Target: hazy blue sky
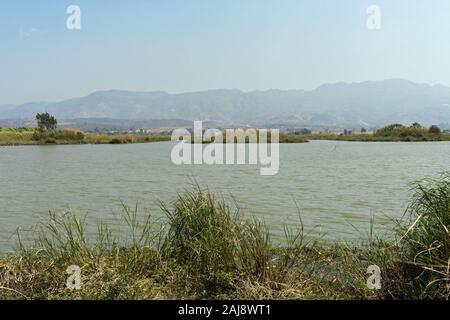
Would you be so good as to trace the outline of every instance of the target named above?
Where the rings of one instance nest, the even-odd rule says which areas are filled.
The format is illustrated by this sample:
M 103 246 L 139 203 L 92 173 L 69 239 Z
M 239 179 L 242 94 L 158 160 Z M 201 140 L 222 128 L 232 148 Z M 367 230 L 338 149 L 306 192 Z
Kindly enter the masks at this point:
M 96 90 L 115 89 L 180 92 L 220 88 L 235 88 L 246 90 L 277 88 L 282 89 L 311 89 L 323 83 L 344 81 L 348 82 L 394 78 L 403 78 L 418 82 L 450 84 L 450 1 L 446 0 L 250 0 L 113 0 L 44 0 L 2 0 L 0 4 L 0 103 L 18 103 L 34 100 L 58 100 L 87 94 Z M 70 32 L 66 27 L 66 7 L 71 4 L 80 5 L 82 12 L 82 30 Z M 369 31 L 366 27 L 367 7 L 372 4 L 379 5 L 382 13 L 381 30 Z

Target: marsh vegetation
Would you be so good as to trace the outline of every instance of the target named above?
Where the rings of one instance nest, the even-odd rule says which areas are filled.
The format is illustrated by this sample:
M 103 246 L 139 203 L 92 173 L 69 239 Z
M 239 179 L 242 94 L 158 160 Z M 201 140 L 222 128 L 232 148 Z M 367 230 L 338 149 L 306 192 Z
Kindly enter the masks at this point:
M 41 130 L 33 128 L 21 128 L 1 129 L 0 127 L 0 146 L 36 145 L 69 144 L 116 144 L 141 143 L 163 141 L 170 141 L 170 136 L 164 135 L 150 135 L 128 134 L 113 134 L 85 132 L 76 129 L 46 130 Z
M 439 127 L 435 125 L 433 125 L 428 128 L 424 127 L 418 123 L 415 123 L 410 126 L 406 126 L 401 124 L 392 124 L 376 130 L 372 133 L 368 133 L 364 127 L 358 134 L 345 129 L 345 133 L 339 134 L 321 133 L 304 135 L 305 139 L 316 140 L 329 140 L 350 141 L 373 142 L 405 142 L 450 141 L 450 133 L 443 133 Z

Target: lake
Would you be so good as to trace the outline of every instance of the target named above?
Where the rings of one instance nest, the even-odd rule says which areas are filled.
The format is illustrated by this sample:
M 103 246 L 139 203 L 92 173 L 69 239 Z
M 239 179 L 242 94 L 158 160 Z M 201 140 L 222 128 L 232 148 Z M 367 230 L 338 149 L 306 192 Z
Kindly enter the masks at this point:
M 409 201 L 411 181 L 450 170 L 450 142 L 397 143 L 314 141 L 306 144 L 280 144 L 280 169 L 277 176 L 260 176 L 258 166 L 246 165 L 204 165 L 176 166 L 169 160 L 173 144 L 169 142 L 121 145 L 96 145 L 0 147 L 0 250 L 10 250 L 15 241 L 14 231 L 20 226 L 25 231 L 47 215 L 49 210 L 56 211 L 71 210 L 87 217 L 88 224 L 93 225 L 99 221 L 117 223 L 116 215 L 121 212 L 121 201 L 132 207 L 137 203 L 156 217 L 162 216 L 158 201 L 170 201 L 175 199 L 177 193 L 189 188 L 193 177 L 200 184 L 237 205 L 247 217 L 254 216 L 265 220 L 276 237 L 282 233 L 283 224 L 299 225 L 299 211 L 306 229 L 313 236 L 323 235 L 329 239 L 351 240 L 368 238 L 371 214 L 375 215 L 375 231 L 382 235 L 393 226 L 392 218 L 401 218 Z

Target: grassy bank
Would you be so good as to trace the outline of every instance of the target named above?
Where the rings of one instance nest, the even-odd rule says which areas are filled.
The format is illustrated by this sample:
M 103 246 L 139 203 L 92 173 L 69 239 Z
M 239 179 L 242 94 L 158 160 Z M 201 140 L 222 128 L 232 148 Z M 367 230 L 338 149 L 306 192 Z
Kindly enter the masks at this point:
M 40 145 L 46 145 L 89 144 L 116 144 L 143 143 L 163 141 L 170 141 L 172 136 L 166 135 L 149 135 L 127 134 L 86 133 L 75 129 L 66 129 L 49 132 L 44 130 L 44 132 L 31 128 L 17 128 L 15 129 L 0 129 L 0 146 Z M 279 143 L 303 143 L 308 142 L 304 137 L 297 135 L 292 135 L 280 132 Z M 270 134 L 268 141 L 270 143 Z
M 431 142 L 446 141 L 450 141 L 450 134 L 441 134 L 437 135 L 429 134 L 421 136 L 379 136 L 375 134 L 367 133 L 355 133 L 346 135 L 340 134 L 318 134 L 320 133 L 304 136 L 305 139 L 310 140 L 327 140 L 338 141 L 361 142 Z
M 0 146 L 25 145 L 77 144 L 114 144 L 141 143 L 161 141 L 170 141 L 172 136 L 166 135 L 115 134 L 93 133 L 87 133 L 74 129 L 65 129 L 48 132 L 47 130 L 43 132 L 33 128 L 24 128 L 4 129 L 0 128 Z M 442 133 L 439 128 L 433 126 L 428 129 L 423 127 L 418 124 L 414 124 L 408 127 L 398 124 L 393 124 L 377 130 L 373 133 L 359 133 L 337 134 L 325 133 L 303 134 L 296 134 L 280 132 L 279 137 L 279 143 L 306 143 L 311 140 L 324 140 L 364 142 L 403 142 L 450 141 L 450 133 Z M 271 137 L 269 131 L 267 143 L 271 143 Z M 226 143 L 226 134 L 223 135 L 223 143 Z M 245 137 L 245 142 L 249 143 L 249 138 Z M 258 131 L 255 139 L 259 141 Z M 210 141 L 203 141 L 204 144 L 211 143 Z M 191 142 L 194 143 L 193 137 Z
M 279 143 L 307 143 L 308 141 L 304 136 L 285 133 L 280 131 L 279 136 Z M 247 145 L 251 141 L 255 141 L 259 144 L 260 139 L 258 130 L 255 130 L 255 136 L 251 140 L 249 136 L 242 137 L 242 141 L 244 141 Z M 202 143 L 205 144 L 209 144 L 215 141 L 217 141 L 213 138 L 210 140 L 203 140 Z M 271 143 L 271 140 L 272 141 L 270 132 L 268 132 L 267 137 L 267 141 L 264 142 Z M 227 139 L 226 134 L 225 132 L 222 137 L 222 143 L 227 143 Z M 240 140 L 236 137 L 234 137 L 234 142 L 239 144 Z M 194 137 L 191 138 L 191 143 L 196 143 Z
M 289 134 L 285 133 L 280 133 L 279 140 L 280 143 L 307 143 L 308 141 L 306 138 L 300 135 Z
M 123 217 L 129 232 L 121 232 L 122 237 L 116 237 L 108 226 L 100 224 L 96 238 L 87 237 L 83 220 L 73 214 L 53 215 L 37 228 L 34 245 L 19 245 L 17 251 L 0 258 L 0 299 L 281 299 L 448 299 L 450 292 L 450 209 L 450 177 L 446 175 L 439 180 L 424 181 L 416 185 L 416 191 L 404 220 L 399 224 L 396 240 L 388 241 L 369 239 L 358 246 L 305 240 L 303 226 L 296 228 L 285 227 L 285 239 L 282 245 L 274 245 L 266 224 L 257 220 L 248 220 L 228 206 L 225 202 L 198 188 L 180 195 L 173 204 L 161 206 L 167 216 L 164 224 L 156 223 L 150 216 L 140 215 L 137 209 L 125 208 Z M 382 273 L 381 290 L 368 290 L 366 269 L 370 265 L 378 265 Z M 66 286 L 67 277 L 66 270 L 71 264 L 81 267 L 81 290 L 69 290 Z
M 149 136 L 145 135 L 129 134 L 111 134 L 87 133 L 73 129 L 66 129 L 54 131 L 42 131 L 31 128 L 19 128 L 15 129 L 0 129 L 0 146 L 38 145 L 47 145 L 88 144 L 117 144 L 138 143 L 142 143 L 162 141 L 170 141 L 170 136 L 159 136 L 153 135 Z

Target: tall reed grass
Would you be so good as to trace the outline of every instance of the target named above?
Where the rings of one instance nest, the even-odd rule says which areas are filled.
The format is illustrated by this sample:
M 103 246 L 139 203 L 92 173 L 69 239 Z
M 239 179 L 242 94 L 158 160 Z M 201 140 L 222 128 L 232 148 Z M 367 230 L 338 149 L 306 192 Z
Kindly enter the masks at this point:
M 420 288 L 420 296 L 424 298 L 444 298 L 448 299 L 450 296 L 450 173 L 443 173 L 438 179 L 428 179 L 415 183 L 414 188 L 415 192 L 411 203 L 408 209 L 409 228 L 402 227 L 402 231 L 403 235 L 401 239 L 405 262 L 411 266 L 410 274 L 415 276 L 411 279 L 415 284 L 415 286 Z

